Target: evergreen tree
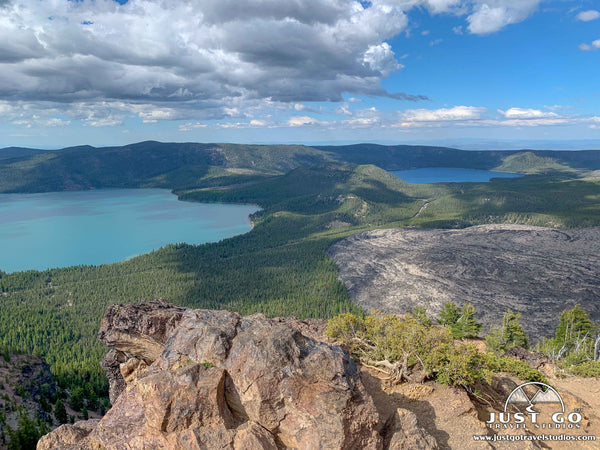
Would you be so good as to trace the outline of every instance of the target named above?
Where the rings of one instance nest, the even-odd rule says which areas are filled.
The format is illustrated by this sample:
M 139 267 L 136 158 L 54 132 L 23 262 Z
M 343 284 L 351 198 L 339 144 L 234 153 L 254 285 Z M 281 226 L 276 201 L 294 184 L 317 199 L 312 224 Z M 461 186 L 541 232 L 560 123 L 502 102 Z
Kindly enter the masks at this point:
M 29 418 L 26 414 L 22 414 L 19 419 L 18 424 L 18 428 L 14 431 L 9 428 L 10 441 L 8 447 L 9 450 L 35 450 L 36 448 L 37 442 L 41 436 L 39 431 L 34 421 Z
M 452 330 L 455 337 L 460 338 L 472 338 L 477 337 L 483 325 L 475 320 L 475 308 L 470 302 L 466 302 L 463 307 L 459 318 L 455 326 Z
M 72 388 L 70 400 L 70 404 L 72 408 L 76 411 L 81 411 L 84 405 L 84 400 L 85 392 L 83 388 L 79 386 Z
M 54 413 L 54 415 L 56 419 L 60 424 L 64 424 L 68 422 L 68 418 L 65 406 L 62 400 L 63 399 L 58 398 L 55 404 Z
M 443 308 L 439 315 L 438 323 L 444 325 L 450 326 L 451 327 L 456 324 L 456 323 L 460 317 L 459 311 L 455 303 L 451 302 L 446 302 L 448 303 L 444 303 Z
M 528 349 L 529 347 L 529 343 L 528 338 L 520 323 L 521 313 L 516 313 L 509 309 L 503 315 L 502 328 L 493 330 L 486 336 L 486 343 L 489 349 L 498 354 L 504 353 L 512 348 L 519 346 Z
M 448 302 L 443 305 L 443 309 L 440 313 L 438 323 L 449 326 L 450 329 L 454 337 L 458 339 L 477 337 L 482 326 L 481 324 L 475 320 L 475 308 L 471 303 L 466 302 L 460 311 L 454 302 Z
M 528 337 L 520 323 L 521 313 L 515 313 L 511 310 L 509 308 L 503 317 L 502 336 L 506 350 L 518 346 L 529 350 L 529 344 Z
M 591 337 L 591 333 L 596 327 L 590 319 L 586 311 L 583 310 L 579 305 L 575 305 L 571 310 L 564 311 L 561 315 L 560 321 L 555 334 L 555 337 L 558 343 L 562 343 L 568 346 L 573 346 L 577 340 L 586 339 L 587 337 Z

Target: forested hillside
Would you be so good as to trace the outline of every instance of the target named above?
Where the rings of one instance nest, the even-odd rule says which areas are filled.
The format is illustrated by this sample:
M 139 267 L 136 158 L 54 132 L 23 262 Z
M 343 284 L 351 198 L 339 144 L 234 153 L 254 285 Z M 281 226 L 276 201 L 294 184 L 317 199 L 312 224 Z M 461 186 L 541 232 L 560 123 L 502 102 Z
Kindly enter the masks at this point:
M 491 170 L 502 170 L 526 173 L 586 170 L 594 170 L 600 168 L 600 150 L 578 151 L 551 151 L 529 150 L 495 151 L 467 151 L 443 147 L 397 145 L 398 146 L 388 146 L 373 144 L 357 144 L 345 146 L 320 146 L 314 147 L 333 155 L 337 159 L 357 164 L 374 164 L 387 170 L 397 170 L 426 167 L 454 167 Z
M 12 159 L 19 158 L 26 158 L 45 152 L 42 150 L 34 149 L 18 147 L 9 147 L 0 149 L 0 160 Z
M 387 170 L 393 170 L 426 167 L 454 167 L 480 169 L 495 169 L 526 173 L 559 173 L 582 174 L 588 171 L 600 169 L 600 150 L 580 151 L 466 151 L 441 147 L 413 146 L 406 145 L 386 146 L 371 144 L 360 144 L 348 146 L 312 147 L 297 145 L 249 145 L 227 144 L 165 143 L 149 141 L 118 147 L 97 148 L 89 146 L 73 147 L 51 152 L 27 149 L 0 149 L 0 192 L 37 192 L 107 188 L 160 187 L 172 189 L 197 188 L 253 182 L 270 175 L 281 175 L 295 168 L 335 161 L 362 165 L 373 164 Z

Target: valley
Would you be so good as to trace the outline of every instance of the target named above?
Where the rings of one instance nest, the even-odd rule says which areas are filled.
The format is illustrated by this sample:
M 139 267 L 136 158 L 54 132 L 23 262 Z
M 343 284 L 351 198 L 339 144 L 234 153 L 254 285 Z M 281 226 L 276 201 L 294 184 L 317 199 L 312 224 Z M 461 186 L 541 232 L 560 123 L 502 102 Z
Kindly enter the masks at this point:
M 201 245 L 175 244 L 122 262 L 97 266 L 83 265 L 43 271 L 0 273 L 0 351 L 29 353 L 45 359 L 62 390 L 67 393 L 85 386 L 87 394 L 107 399 L 109 385 L 99 364 L 107 349 L 95 338 L 102 316 L 110 304 L 133 303 L 163 298 L 179 306 L 229 310 L 244 314 L 260 312 L 272 317 L 330 318 L 344 312 L 363 313 L 340 280 L 338 267 L 328 254 L 330 247 L 344 238 L 373 230 L 398 228 L 439 229 L 463 229 L 476 225 L 517 224 L 567 230 L 600 226 L 600 182 L 592 173 L 600 168 L 599 152 L 560 152 L 533 158 L 509 152 L 463 152 L 451 149 L 368 146 L 316 149 L 298 146 L 239 146 L 231 145 L 142 143 L 126 147 L 106 149 L 80 148 L 0 160 L 0 190 L 7 192 L 40 192 L 75 189 L 158 187 L 171 189 L 183 201 L 255 204 L 262 209 L 252 215 L 253 230 L 219 242 Z M 448 166 L 462 164 L 468 156 L 472 168 L 495 169 L 508 160 L 517 171 L 530 174 L 519 178 L 494 179 L 485 183 L 408 184 L 385 170 L 419 165 Z M 545 334 L 559 323 L 556 311 L 543 316 Z M 481 308 L 477 309 L 478 318 L 493 319 Z M 598 310 L 591 309 L 591 319 L 598 321 Z

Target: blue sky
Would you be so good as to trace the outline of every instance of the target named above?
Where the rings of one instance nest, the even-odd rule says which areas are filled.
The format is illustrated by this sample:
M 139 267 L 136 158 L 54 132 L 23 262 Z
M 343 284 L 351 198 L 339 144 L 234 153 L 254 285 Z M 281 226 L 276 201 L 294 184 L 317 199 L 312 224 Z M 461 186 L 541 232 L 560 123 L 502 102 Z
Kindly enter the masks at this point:
M 165 141 L 292 143 L 380 142 L 385 143 L 432 142 L 446 144 L 499 141 L 540 142 L 562 148 L 575 141 L 600 141 L 600 1 L 538 0 L 374 0 L 366 3 L 349 0 L 206 0 L 171 2 L 164 0 L 110 0 L 50 1 L 0 0 L 0 145 L 54 148 L 80 144 L 117 145 L 149 139 Z

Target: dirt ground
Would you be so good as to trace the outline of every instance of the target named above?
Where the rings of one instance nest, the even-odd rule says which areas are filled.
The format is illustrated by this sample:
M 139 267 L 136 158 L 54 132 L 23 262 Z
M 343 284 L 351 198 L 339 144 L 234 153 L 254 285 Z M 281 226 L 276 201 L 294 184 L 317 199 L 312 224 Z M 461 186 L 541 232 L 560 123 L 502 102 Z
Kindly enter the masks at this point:
M 486 423 L 492 411 L 498 414 L 503 411 L 504 402 L 512 390 L 521 384 L 521 381 L 508 375 L 496 376 L 491 388 L 469 395 L 464 389 L 445 386 L 437 383 L 413 384 L 408 383 L 392 385 L 381 378 L 381 374 L 376 371 L 362 367 L 361 377 L 367 389 L 373 397 L 383 424 L 400 408 L 416 414 L 418 426 L 424 429 L 435 438 L 440 449 L 504 449 L 508 450 L 533 449 L 600 449 L 600 380 L 575 377 L 569 378 L 550 378 L 549 384 L 558 391 L 564 402 L 566 415 L 574 411 L 581 411 L 582 418 L 579 429 L 555 429 L 549 430 L 545 428 L 556 408 L 556 404 L 536 405 L 535 410 L 540 412 L 539 430 L 531 426 L 524 429 L 491 430 Z M 546 440 L 508 441 L 476 441 L 474 436 L 494 439 L 494 434 L 507 437 L 521 435 L 533 436 L 527 439 L 536 439 L 542 435 L 596 436 L 597 441 L 583 441 L 571 442 Z

